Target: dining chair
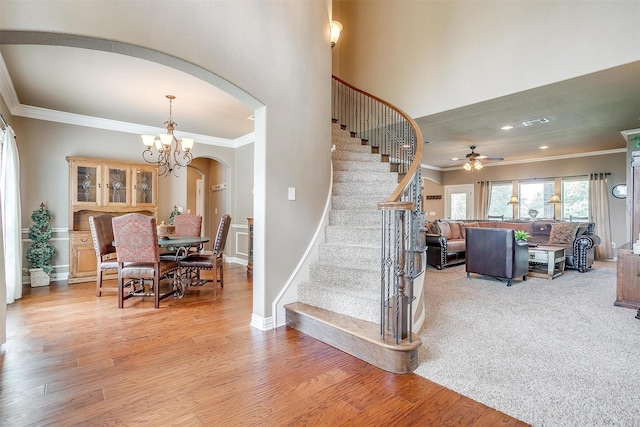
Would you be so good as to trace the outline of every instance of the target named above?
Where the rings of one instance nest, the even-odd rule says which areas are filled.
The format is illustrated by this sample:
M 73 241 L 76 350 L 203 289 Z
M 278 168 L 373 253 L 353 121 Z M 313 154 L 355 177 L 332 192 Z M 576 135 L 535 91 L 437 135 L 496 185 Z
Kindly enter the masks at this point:
M 114 238 L 112 224 L 113 215 L 103 214 L 89 217 L 89 224 L 97 261 L 96 292 L 96 296 L 100 297 L 103 289 L 116 290 L 118 288 L 103 288 L 103 276 L 105 272 L 111 271 L 115 273 L 118 271 L 118 263 L 116 259 L 116 251 L 113 242 Z
M 178 236 L 201 236 L 202 216 L 195 214 L 188 213 L 175 216 L 173 224 L 175 228 L 174 234 Z
M 123 308 L 125 299 L 135 296 L 154 296 L 154 307 L 159 309 L 159 302 L 165 298 L 174 294 L 173 282 L 170 291 L 160 294 L 160 281 L 170 273 L 178 269 L 178 262 L 169 260 L 161 260 L 159 254 L 156 218 L 136 213 L 129 213 L 112 219 L 118 266 L 118 307 Z M 124 279 L 139 279 L 152 281 L 152 293 L 138 292 L 133 288 L 126 296 L 124 293 Z
M 222 289 L 224 283 L 223 254 L 231 221 L 230 215 L 226 214 L 221 217 L 218 227 L 214 244 L 213 250 L 211 255 L 200 254 L 190 256 L 179 261 L 179 267 L 185 270 L 183 276 L 188 277 L 191 285 L 201 286 L 210 281 L 201 279 L 200 274 L 201 270 L 214 270 L 214 283 L 219 284 Z
M 179 236 L 200 236 L 202 233 L 202 216 L 195 214 L 188 213 L 186 214 L 182 214 L 174 217 L 174 226 L 175 228 L 174 235 Z M 198 246 L 200 247 L 194 247 L 190 248 L 186 251 L 178 251 L 170 249 L 161 254 L 161 259 L 166 259 L 171 256 L 178 259 L 193 255 L 199 253 L 203 245 Z

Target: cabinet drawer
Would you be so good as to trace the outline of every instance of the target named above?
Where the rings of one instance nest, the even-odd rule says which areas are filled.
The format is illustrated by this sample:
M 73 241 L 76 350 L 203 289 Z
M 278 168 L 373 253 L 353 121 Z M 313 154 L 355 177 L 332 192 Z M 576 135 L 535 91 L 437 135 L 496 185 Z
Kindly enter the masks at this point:
M 93 241 L 90 233 L 83 233 L 73 232 L 71 238 L 71 243 L 74 245 L 87 245 L 93 247 Z
M 529 251 L 529 258 L 531 261 L 546 262 L 548 261 L 548 256 L 546 252 L 533 251 Z

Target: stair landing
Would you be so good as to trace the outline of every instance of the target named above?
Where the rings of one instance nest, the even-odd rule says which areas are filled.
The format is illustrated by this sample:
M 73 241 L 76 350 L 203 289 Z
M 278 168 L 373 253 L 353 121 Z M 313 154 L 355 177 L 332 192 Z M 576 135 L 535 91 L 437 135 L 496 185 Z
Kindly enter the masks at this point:
M 330 345 L 340 350 L 386 371 L 399 374 L 412 373 L 418 367 L 418 349 L 422 342 L 418 335 L 413 334 L 411 343 L 406 339 L 397 344 L 390 336 L 383 341 L 380 335 L 380 325 L 308 305 L 300 302 L 285 305 L 287 326 L 298 330 Z

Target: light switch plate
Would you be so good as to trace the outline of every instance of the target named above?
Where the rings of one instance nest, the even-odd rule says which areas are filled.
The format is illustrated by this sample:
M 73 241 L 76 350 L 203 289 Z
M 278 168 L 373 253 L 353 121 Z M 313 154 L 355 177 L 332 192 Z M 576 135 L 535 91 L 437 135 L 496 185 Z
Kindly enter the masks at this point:
M 289 187 L 288 190 L 288 200 L 293 201 L 295 200 L 296 196 L 295 192 L 295 188 L 293 187 Z

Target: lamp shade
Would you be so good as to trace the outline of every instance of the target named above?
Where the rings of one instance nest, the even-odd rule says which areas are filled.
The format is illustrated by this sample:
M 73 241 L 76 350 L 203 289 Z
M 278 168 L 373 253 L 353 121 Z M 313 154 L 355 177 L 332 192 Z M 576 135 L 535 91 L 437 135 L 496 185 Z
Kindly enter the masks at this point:
M 334 47 L 338 40 L 340 36 L 340 34 L 343 28 L 342 24 L 338 21 L 332 20 L 330 26 L 330 31 L 331 47 Z
M 513 197 L 512 195 L 508 203 L 506 204 L 519 204 L 519 202 L 517 196 L 514 195 Z
M 548 203 L 549 204 L 558 204 L 562 203 L 560 198 L 558 195 L 554 194 L 555 195 L 552 195 Z
M 161 134 L 159 135 L 163 146 L 170 146 L 173 140 L 173 135 L 171 134 Z
M 473 168 L 472 167 L 471 163 L 468 162 L 463 165 L 463 169 L 469 171 Z
M 192 148 L 194 143 L 194 139 L 192 138 L 182 138 L 181 141 L 182 148 L 187 152 L 189 152 Z
M 144 145 L 148 148 L 150 148 L 154 145 L 155 137 L 154 135 L 141 135 L 142 140 Z

